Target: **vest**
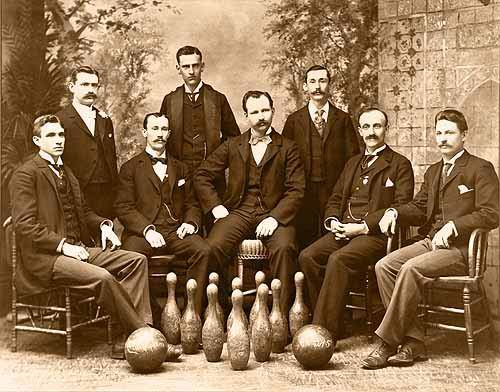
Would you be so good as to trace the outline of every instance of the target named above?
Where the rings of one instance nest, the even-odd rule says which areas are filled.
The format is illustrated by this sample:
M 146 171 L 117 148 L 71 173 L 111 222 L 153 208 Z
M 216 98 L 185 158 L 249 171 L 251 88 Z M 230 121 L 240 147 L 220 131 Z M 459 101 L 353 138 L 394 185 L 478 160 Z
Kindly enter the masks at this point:
M 81 235 L 78 217 L 75 207 L 74 197 L 71 190 L 65 175 L 61 178 L 54 174 L 58 193 L 62 204 L 65 224 L 65 235 L 67 243 L 75 244 L 79 243 L 81 239 Z
M 153 223 L 158 228 L 170 228 L 173 226 L 177 227 L 179 223 L 179 219 L 174 215 L 172 205 L 171 207 L 170 192 L 170 185 L 167 176 L 162 183 L 157 176 L 156 178 L 160 186 L 160 190 L 161 204 L 159 211 Z
M 183 111 L 183 144 L 182 151 L 183 161 L 186 162 L 191 169 L 197 168 L 203 160 L 207 158 L 206 142 L 205 117 L 203 99 L 203 88 L 201 88 L 197 101 L 193 103 L 190 99 L 187 94 L 184 93 Z
M 324 175 L 323 160 L 323 140 L 312 120 L 310 118 L 311 140 L 311 168 L 310 181 L 315 182 L 321 182 L 325 179 Z
M 444 226 L 443 203 L 442 190 L 443 192 L 443 179 L 441 175 L 439 182 L 439 191 L 437 195 L 437 199 L 434 204 L 434 208 L 432 216 L 430 223 L 430 230 L 428 234 L 431 238 Z
M 254 212 L 261 213 L 265 212 L 264 207 L 262 201 L 260 185 L 261 181 L 263 165 L 264 158 L 262 158 L 261 163 L 257 165 L 250 150 L 250 157 L 248 165 L 248 177 L 245 195 L 238 208 L 238 209 L 253 213 Z M 268 153 L 267 149 L 264 156 Z
M 95 133 L 94 140 L 96 141 L 97 149 L 97 160 L 95 168 L 90 178 L 89 183 L 107 183 L 112 182 L 110 173 L 109 168 L 105 159 L 105 155 L 102 141 L 105 136 L 104 134 L 104 130 L 97 126 L 98 122 L 96 120 Z

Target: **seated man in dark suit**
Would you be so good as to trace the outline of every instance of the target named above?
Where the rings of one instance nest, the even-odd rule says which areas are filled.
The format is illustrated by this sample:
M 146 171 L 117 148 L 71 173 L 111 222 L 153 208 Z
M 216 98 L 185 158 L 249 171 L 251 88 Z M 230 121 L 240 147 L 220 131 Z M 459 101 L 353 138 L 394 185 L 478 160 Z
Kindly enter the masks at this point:
M 84 290 L 94 292 L 97 302 L 120 321 L 126 334 L 152 323 L 151 309 L 149 299 L 149 290 L 147 260 L 142 254 L 115 249 L 120 246 L 120 242 L 112 229 L 112 222 L 97 215 L 87 207 L 77 179 L 69 168 L 63 166 L 61 156 L 64 150 L 65 132 L 58 118 L 53 115 L 44 115 L 35 120 L 33 134 L 33 141 L 39 148 L 39 154 L 25 163 L 15 172 L 11 181 L 12 216 L 24 267 L 43 284 L 48 285 L 52 283 L 79 286 Z M 103 248 L 90 247 L 93 243 L 89 233 L 93 229 L 101 231 Z M 115 345 L 111 356 L 124 359 L 123 340 L 120 345 Z M 113 245 L 109 248 L 104 248 L 107 241 Z
M 330 232 L 302 251 L 299 256 L 300 269 L 304 272 L 308 295 L 313 314 L 313 324 L 319 324 L 329 329 L 335 339 L 340 339 L 344 304 L 351 276 L 359 271 L 366 270 L 368 265 L 376 263 L 386 252 L 387 237 L 379 230 L 378 223 L 386 208 L 403 204 L 411 200 L 414 188 L 413 170 L 408 159 L 397 153 L 385 144 L 385 134 L 388 127 L 387 116 L 382 110 L 375 108 L 363 109 L 358 118 L 359 131 L 367 147 L 363 155 L 356 155 L 347 162 L 341 175 L 335 186 L 326 206 L 325 226 Z
M 425 175 L 421 189 L 410 203 L 387 210 L 379 223 L 382 233 L 394 232 L 396 220 L 406 224 L 424 223 L 418 230 L 423 239 L 389 254 L 376 264 L 376 272 L 379 289 L 386 311 L 384 318 L 375 333 L 381 338 L 380 345 L 362 362 L 363 368 L 376 369 L 391 365 L 396 366 L 411 365 L 416 360 L 425 359 L 424 333 L 418 321 L 418 306 L 421 301 L 423 285 L 431 278 L 467 274 L 468 264 L 467 249 L 470 235 L 476 228 L 493 229 L 499 225 L 499 182 L 493 166 L 490 162 L 468 153 L 464 148 L 468 127 L 464 115 L 457 110 L 447 109 L 438 113 L 435 118 L 436 141 L 442 155 L 442 160 L 430 166 Z
M 243 96 L 243 109 L 249 121 L 251 129 L 240 136 L 227 140 L 210 155 L 200 166 L 195 174 L 195 188 L 202 207 L 205 213 L 212 213 L 216 221 L 207 239 L 212 249 L 213 256 L 222 271 L 237 249 L 240 242 L 248 236 L 255 236 L 263 241 L 270 253 L 271 277 L 281 279 L 282 287 L 280 302 L 283 310 L 288 311 L 293 275 L 296 270 L 296 259 L 298 251 L 295 238 L 296 232 L 293 221 L 302 201 L 305 185 L 303 168 L 297 146 L 292 140 L 283 137 L 271 127 L 274 111 L 272 98 L 267 92 L 249 91 Z M 224 195 L 218 194 L 216 186 L 216 179 L 229 168 L 227 189 Z
M 188 264 L 187 279 L 193 278 L 197 281 L 198 287 L 195 298 L 195 308 L 201 313 L 209 269 L 210 257 L 210 248 L 203 238 L 196 234 L 200 228 L 201 212 L 193 191 L 191 178 L 187 177 L 187 166 L 166 152 L 166 144 L 171 132 L 168 119 L 164 114 L 150 113 L 145 116 L 143 133 L 147 144 L 145 150 L 124 164 L 120 169 L 118 190 L 115 200 L 115 212 L 125 228 L 123 236 L 123 249 L 132 250 L 149 256 L 160 254 L 172 253 L 186 259 Z

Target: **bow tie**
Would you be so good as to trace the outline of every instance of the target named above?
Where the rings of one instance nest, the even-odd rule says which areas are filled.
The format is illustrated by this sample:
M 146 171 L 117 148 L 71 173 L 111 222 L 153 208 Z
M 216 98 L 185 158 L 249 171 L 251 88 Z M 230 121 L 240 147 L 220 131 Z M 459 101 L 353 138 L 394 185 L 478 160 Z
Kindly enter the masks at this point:
M 271 143 L 272 140 L 270 136 L 268 135 L 261 136 L 251 135 L 249 142 L 249 144 L 254 145 L 259 144 L 257 143 L 262 142 L 266 144 L 266 145 L 270 143 Z
M 152 165 L 154 165 L 159 162 L 163 164 L 167 164 L 167 158 L 159 157 L 154 157 L 149 154 L 147 154 L 150 159 L 152 163 Z

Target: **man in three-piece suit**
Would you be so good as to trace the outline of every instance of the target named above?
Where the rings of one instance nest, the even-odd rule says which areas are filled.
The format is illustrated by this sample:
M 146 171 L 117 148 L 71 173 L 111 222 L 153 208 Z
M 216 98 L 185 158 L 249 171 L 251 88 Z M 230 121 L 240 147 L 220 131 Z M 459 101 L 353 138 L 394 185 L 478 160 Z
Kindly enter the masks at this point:
M 183 80 L 184 84 L 164 97 L 161 107 L 160 112 L 168 117 L 172 133 L 167 147 L 169 154 L 187 164 L 189 171 L 189 175 L 223 142 L 230 137 L 241 135 L 240 131 L 225 95 L 217 91 L 212 87 L 201 80 L 204 65 L 201 52 L 198 48 L 190 46 L 184 46 L 177 51 L 176 56 L 177 63 L 176 67 Z M 224 183 L 224 176 L 218 179 L 220 188 Z
M 207 239 L 212 249 L 213 256 L 219 264 L 220 270 L 224 269 L 240 242 L 248 236 L 255 236 L 263 241 L 270 253 L 270 264 L 272 277 L 281 279 L 282 289 L 280 301 L 283 309 L 288 309 L 293 275 L 296 270 L 297 247 L 295 241 L 295 229 L 293 221 L 303 198 L 305 184 L 303 168 L 297 146 L 294 142 L 282 136 L 271 127 L 274 111 L 272 98 L 267 92 L 249 91 L 243 96 L 243 109 L 251 127 L 250 130 L 238 137 L 227 140 L 202 163 L 195 174 L 195 187 L 200 204 L 206 213 L 212 212 L 215 223 Z M 224 195 L 217 194 L 215 182 L 217 177 L 223 173 L 225 169 L 229 169 L 227 189 Z
M 196 279 L 198 286 L 195 298 L 195 307 L 200 313 L 205 295 L 210 258 L 210 248 L 203 238 L 196 234 L 201 226 L 201 212 L 192 187 L 192 182 L 185 164 L 166 153 L 166 144 L 171 131 L 168 118 L 158 112 L 145 115 L 143 133 L 147 144 L 145 150 L 124 164 L 120 170 L 119 181 L 115 203 L 115 212 L 124 226 L 123 241 L 123 249 L 132 250 L 150 256 L 156 254 L 174 253 L 188 260 L 187 278 Z
M 426 359 L 423 330 L 418 322 L 417 309 L 421 299 L 423 285 L 430 279 L 441 276 L 465 275 L 468 267 L 467 250 L 470 235 L 475 228 L 495 229 L 499 222 L 499 182 L 493 166 L 490 162 L 469 154 L 464 148 L 468 130 L 466 119 L 461 112 L 448 108 L 438 113 L 435 118 L 436 141 L 442 155 L 442 160 L 430 166 L 426 172 L 421 189 L 410 203 L 387 210 L 379 223 L 382 232 L 394 232 L 395 220 L 408 224 L 423 223 L 418 231 L 424 238 L 385 257 L 376 264 L 376 272 L 379 289 L 386 311 L 384 318 L 375 333 L 380 337 L 381 341 L 378 347 L 363 360 L 363 368 L 374 369 L 389 366 L 411 365 L 415 360 Z
M 78 286 L 81 290 L 93 292 L 98 303 L 119 320 L 125 332 L 129 333 L 136 329 L 152 323 L 152 318 L 149 297 L 148 269 L 146 258 L 140 254 L 116 249 L 121 243 L 112 229 L 112 222 L 94 213 L 86 204 L 77 179 L 70 168 L 62 165 L 62 156 L 65 145 L 65 132 L 57 117 L 53 115 L 45 115 L 34 121 L 33 142 L 41 149 L 38 154 L 23 165 L 15 172 L 11 182 L 12 214 L 24 269 L 43 285 L 52 283 Z M 92 247 L 92 240 L 90 230 L 100 231 L 103 245 L 103 249 Z M 123 341 L 121 345 L 115 345 L 112 355 L 117 358 L 124 358 Z M 103 250 L 108 240 L 112 246 Z
M 339 339 L 342 325 L 342 313 L 350 279 L 355 273 L 366 269 L 369 264 L 374 264 L 385 254 L 387 238 L 379 229 L 378 222 L 388 207 L 405 204 L 412 199 L 414 187 L 413 171 L 409 160 L 391 149 L 384 141 L 388 125 L 386 113 L 376 108 L 366 108 L 358 115 L 359 132 L 366 144 L 365 154 L 354 156 L 347 162 L 327 204 L 324 224 L 329 232 L 300 253 L 299 258 L 300 269 L 304 272 L 308 296 L 313 313 L 313 324 L 319 324 L 329 329 L 335 339 Z
M 305 171 L 306 181 L 306 190 L 303 206 L 299 212 L 296 227 L 300 227 L 298 240 L 301 250 L 321 236 L 326 203 L 348 159 L 359 152 L 359 143 L 349 115 L 336 107 L 328 101 L 331 78 L 328 71 L 324 66 L 315 65 L 308 69 L 305 74 L 304 89 L 309 96 L 309 104 L 288 116 L 283 129 L 283 136 L 290 138 L 298 144 Z
M 99 86 L 99 72 L 88 66 L 82 66 L 77 68 L 72 72 L 69 89 L 73 95 L 72 103 L 64 108 L 56 114 L 65 130 L 66 144 L 63 156 L 65 164 L 72 169 L 79 182 L 86 200 L 93 211 L 100 215 L 110 219 L 114 218 L 113 201 L 117 179 L 117 161 L 113 125 L 111 120 L 107 114 L 93 106 L 97 98 Z

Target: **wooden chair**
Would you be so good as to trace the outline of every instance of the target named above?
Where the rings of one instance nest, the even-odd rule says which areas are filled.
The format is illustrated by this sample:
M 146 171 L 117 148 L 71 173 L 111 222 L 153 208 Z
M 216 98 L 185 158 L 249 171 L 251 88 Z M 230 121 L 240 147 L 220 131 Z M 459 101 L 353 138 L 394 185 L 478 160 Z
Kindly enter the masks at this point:
M 263 262 L 269 259 L 269 253 L 264 245 L 261 240 L 255 239 L 246 239 L 241 242 L 238 250 L 237 257 L 237 274 L 243 284 L 244 272 L 244 266 L 252 261 Z M 243 292 L 243 295 L 255 294 L 256 289 L 251 289 Z
M 111 317 L 102 312 L 101 307 L 97 305 L 93 296 L 85 295 L 71 286 L 60 285 L 46 288 L 41 285 L 26 273 L 17 249 L 15 232 L 12 226 L 12 220 L 10 216 L 4 223 L 7 245 L 10 250 L 9 260 L 12 273 L 12 330 L 11 351 L 17 351 L 17 335 L 18 331 L 34 332 L 59 335 L 65 337 L 66 345 L 66 358 L 72 358 L 72 348 L 73 332 L 83 327 L 102 322 L 107 322 L 107 338 L 108 344 L 112 345 L 112 338 Z M 20 317 L 21 312 L 25 313 L 26 317 Z
M 486 261 L 488 242 L 488 230 L 476 229 L 471 234 L 468 247 L 468 275 L 439 277 L 435 279 L 424 288 L 423 319 L 424 326 L 453 331 L 465 332 L 469 355 L 470 363 L 476 363 L 474 348 L 474 339 L 477 334 L 491 327 L 491 319 L 483 282 L 484 273 L 486 269 Z M 461 293 L 462 299 L 462 306 L 446 306 L 434 304 L 430 299 L 432 298 L 432 289 L 437 286 L 445 292 Z M 486 319 L 479 325 L 473 323 L 472 314 L 472 306 L 482 304 Z M 429 320 L 429 316 L 442 316 L 448 315 L 446 319 L 439 322 Z M 457 316 L 463 316 L 463 320 L 457 320 Z
M 375 303 L 375 298 L 378 297 L 378 287 L 375 272 L 375 264 L 370 264 L 362 275 L 359 285 L 352 287 L 348 294 L 349 301 L 346 305 L 346 309 L 353 311 L 362 311 L 365 315 L 365 329 L 367 338 L 370 343 L 373 341 L 374 329 L 374 318 L 377 314 L 385 311 L 384 307 L 382 303 Z M 393 250 L 401 248 L 409 236 L 409 230 L 406 228 L 404 229 L 398 226 L 398 232 L 396 236 L 389 236 L 387 243 L 386 254 L 388 254 Z

